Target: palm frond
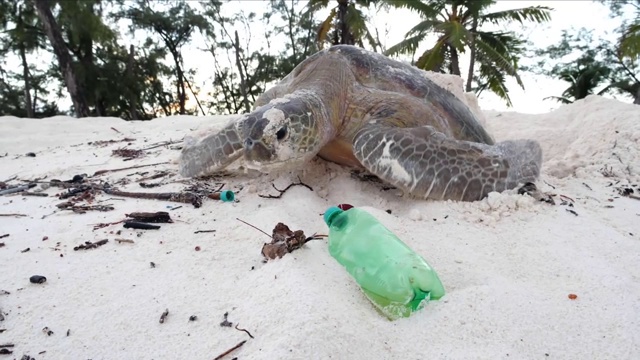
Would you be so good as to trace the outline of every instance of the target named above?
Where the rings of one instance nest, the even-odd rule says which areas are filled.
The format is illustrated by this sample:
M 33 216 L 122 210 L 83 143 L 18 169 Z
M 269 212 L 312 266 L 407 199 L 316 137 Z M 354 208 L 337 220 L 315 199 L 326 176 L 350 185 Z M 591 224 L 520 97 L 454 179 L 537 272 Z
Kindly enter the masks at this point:
M 619 45 L 618 52 L 621 57 L 627 57 L 634 61 L 637 59 L 640 54 L 640 18 L 637 23 L 630 25 L 626 30 L 620 40 Z
M 574 102 L 574 101 L 570 99 L 565 97 L 555 96 L 550 96 L 543 98 L 543 100 L 547 100 L 550 99 L 555 100 L 561 103 L 566 104 L 570 104 Z
M 508 75 L 515 77 L 519 85 L 524 88 L 523 82 L 518 74 L 513 60 L 508 52 L 501 52 L 485 41 L 482 37 L 477 37 L 475 44 L 478 52 L 477 59 L 482 65 L 486 65 L 494 67 L 498 71 L 506 73 Z
M 406 32 L 405 36 L 410 36 L 431 31 L 436 31 L 441 30 L 441 26 L 444 24 L 442 21 L 434 19 L 425 19 Z
M 421 33 L 414 36 L 406 38 L 398 43 L 390 47 L 385 51 L 385 55 L 390 56 L 401 54 L 414 54 L 419 44 L 423 41 L 426 36 L 426 33 Z
M 305 14 L 309 13 L 313 13 L 317 12 L 322 9 L 329 7 L 329 0 L 309 0 L 306 6 L 307 10 L 306 10 Z
M 476 94 L 479 96 L 484 90 L 489 90 L 494 93 L 506 102 L 509 107 L 513 106 L 512 102 L 508 94 L 508 90 L 505 83 L 506 79 L 503 73 L 493 66 L 481 63 L 479 70 L 479 80 L 483 80 L 485 81 L 479 84 L 476 90 Z
M 446 4 L 442 1 L 432 1 L 426 2 L 415 0 L 382 0 L 382 2 L 396 8 L 402 9 L 402 8 L 410 10 L 415 12 L 419 14 L 423 18 L 435 18 L 444 8 Z
M 446 42 L 444 37 L 442 37 L 435 43 L 434 47 L 424 52 L 416 62 L 415 66 L 421 69 L 429 71 L 440 71 L 446 55 Z
M 444 33 L 448 43 L 452 46 L 456 48 L 459 52 L 464 52 L 465 48 L 469 43 L 472 37 L 471 33 L 466 29 L 462 23 L 454 21 L 442 23 L 438 28 Z
M 544 6 L 534 6 L 531 7 L 507 10 L 486 14 L 479 15 L 479 23 L 481 24 L 486 21 L 496 24 L 505 21 L 516 21 L 522 24 L 526 21 L 530 21 L 538 23 L 541 23 L 552 20 L 550 11 L 554 9 Z
M 361 42 L 363 38 L 366 38 L 371 47 L 376 51 L 377 45 L 376 41 L 369 30 L 366 24 L 366 20 L 367 18 L 363 12 L 355 7 L 353 3 L 347 10 L 347 16 L 346 20 L 350 27 L 353 32 L 354 37 Z M 362 45 L 359 46 L 363 47 Z

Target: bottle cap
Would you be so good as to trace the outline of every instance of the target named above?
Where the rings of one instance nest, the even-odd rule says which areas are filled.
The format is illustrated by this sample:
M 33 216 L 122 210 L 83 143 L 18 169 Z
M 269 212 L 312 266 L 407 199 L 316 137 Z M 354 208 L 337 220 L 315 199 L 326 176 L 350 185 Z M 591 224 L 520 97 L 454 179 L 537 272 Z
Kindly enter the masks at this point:
M 224 202 L 230 202 L 234 201 L 235 197 L 233 191 L 227 190 L 225 190 L 220 192 L 220 200 Z
M 338 207 L 334 206 L 327 209 L 324 214 L 324 220 L 327 225 L 330 226 L 332 221 L 335 216 L 343 212 L 343 210 Z

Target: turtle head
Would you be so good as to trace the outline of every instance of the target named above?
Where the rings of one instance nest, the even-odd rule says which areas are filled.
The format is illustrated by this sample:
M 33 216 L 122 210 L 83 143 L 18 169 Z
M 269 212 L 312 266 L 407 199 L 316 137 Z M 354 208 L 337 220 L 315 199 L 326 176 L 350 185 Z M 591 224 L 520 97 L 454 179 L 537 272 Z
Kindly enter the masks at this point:
M 244 156 L 247 167 L 265 172 L 279 168 L 294 167 L 313 158 L 317 153 L 323 144 L 323 135 L 314 111 L 309 103 L 298 97 L 277 99 L 255 110 L 244 121 L 243 132 L 244 140 L 243 144 L 244 150 Z

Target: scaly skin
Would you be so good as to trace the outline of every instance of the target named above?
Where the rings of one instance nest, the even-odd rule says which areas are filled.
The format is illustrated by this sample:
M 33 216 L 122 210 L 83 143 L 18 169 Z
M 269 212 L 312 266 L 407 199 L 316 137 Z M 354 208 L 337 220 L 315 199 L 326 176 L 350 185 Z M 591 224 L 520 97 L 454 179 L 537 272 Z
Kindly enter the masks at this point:
M 243 155 L 249 166 L 265 171 L 299 166 L 317 155 L 327 160 L 350 166 L 364 167 L 375 175 L 414 196 L 429 199 L 472 201 L 481 199 L 492 191 L 503 191 L 538 178 L 542 161 L 542 152 L 538 143 L 531 140 L 518 140 L 495 143 L 466 106 L 452 94 L 424 77 L 417 69 L 380 55 L 353 46 L 339 45 L 316 53 L 301 63 L 277 85 L 268 91 L 256 102 L 253 112 L 230 124 L 219 133 L 208 136 L 198 143 L 185 146 L 181 160 L 181 172 L 185 177 L 220 170 Z

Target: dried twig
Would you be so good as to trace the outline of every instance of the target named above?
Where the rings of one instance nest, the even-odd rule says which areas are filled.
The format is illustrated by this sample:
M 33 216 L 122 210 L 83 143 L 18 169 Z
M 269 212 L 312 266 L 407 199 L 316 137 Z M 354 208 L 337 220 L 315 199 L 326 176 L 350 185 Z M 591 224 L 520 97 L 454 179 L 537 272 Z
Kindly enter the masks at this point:
M 7 234 L 0 235 L 0 239 L 10 236 L 11 235 L 7 233 Z
M 244 329 L 238 327 L 239 324 L 236 324 L 235 329 L 241 331 L 245 332 L 249 337 L 253 339 L 254 337 L 248 330 Z
M 28 184 L 11 187 L 7 189 L 3 190 L 0 190 L 0 196 L 2 195 L 6 195 L 21 192 L 37 186 L 35 183 L 30 183 Z
M 214 358 L 214 360 L 219 360 L 223 358 L 225 356 L 244 345 L 244 343 L 248 340 L 243 340 L 233 347 Z
M 185 203 L 189 203 L 193 205 L 198 209 L 202 204 L 202 197 L 196 194 L 187 192 L 183 193 L 149 193 L 129 192 L 107 189 L 106 188 L 102 191 L 110 195 L 143 199 L 150 199 L 168 201 Z
M 278 189 L 273 183 L 272 186 L 275 190 L 279 192 L 279 194 L 277 195 L 260 195 L 260 194 L 257 196 L 264 198 L 277 199 L 281 198 L 286 191 L 295 186 L 303 186 L 307 188 L 311 191 L 313 191 L 313 188 L 308 185 L 304 183 L 298 178 L 299 182 L 297 183 L 292 183 L 282 190 Z
M 216 230 L 198 230 L 194 232 L 194 234 L 203 233 L 209 233 L 216 232 Z
M 93 176 L 96 176 L 101 175 L 107 173 L 121 171 L 134 169 L 153 166 L 167 164 L 170 162 L 160 162 L 162 163 L 157 163 L 141 165 L 134 166 L 123 168 L 100 170 L 94 173 Z
M 93 230 L 95 230 L 109 226 L 115 225 L 121 223 L 125 221 L 126 220 L 122 220 L 120 221 L 109 223 L 101 223 L 94 225 Z
M 152 224 L 134 221 L 128 220 L 129 221 L 125 221 L 123 227 L 126 228 L 136 229 L 149 230 L 156 230 L 161 228 L 161 226 Z
M 26 217 L 29 216 L 25 214 L 13 213 L 9 213 L 7 214 L 0 214 L 0 217 Z
M 24 196 L 31 196 L 44 197 L 48 197 L 48 194 L 44 193 L 39 193 L 24 191 L 20 193 L 20 194 Z
M 264 231 L 255 226 L 248 223 L 238 218 L 235 219 L 259 231 L 266 235 L 270 238 L 272 238 L 272 235 L 270 235 Z
M 93 249 L 108 243 L 108 239 L 103 239 L 93 243 L 89 241 L 86 241 L 85 244 L 82 244 L 73 248 L 74 251 L 80 250 L 84 250 Z
M 176 141 L 165 141 L 161 143 L 145 148 L 141 149 L 144 151 L 153 149 L 159 147 L 166 146 L 174 144 L 181 143 L 182 141 L 183 140 L 178 140 Z

